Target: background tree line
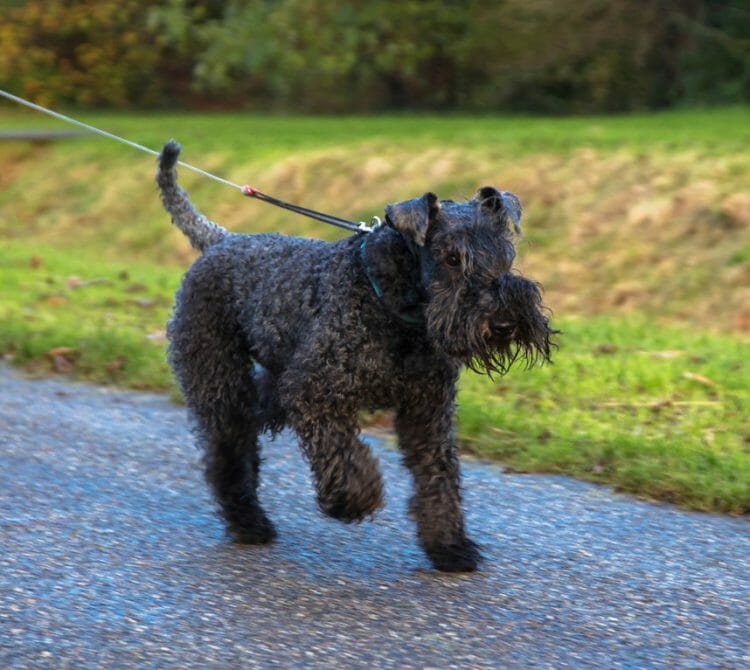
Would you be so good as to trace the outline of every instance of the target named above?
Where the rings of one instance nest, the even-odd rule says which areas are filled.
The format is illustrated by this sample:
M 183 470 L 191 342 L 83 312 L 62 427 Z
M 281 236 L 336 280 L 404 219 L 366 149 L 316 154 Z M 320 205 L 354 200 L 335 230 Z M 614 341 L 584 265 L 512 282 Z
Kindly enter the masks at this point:
M 441 0 L 244 0 L 11 0 L 0 7 L 0 86 L 44 103 L 96 106 L 234 108 L 326 112 L 410 109 L 563 113 L 608 112 L 660 108 L 681 104 L 720 104 L 750 102 L 750 2 L 746 0 Z

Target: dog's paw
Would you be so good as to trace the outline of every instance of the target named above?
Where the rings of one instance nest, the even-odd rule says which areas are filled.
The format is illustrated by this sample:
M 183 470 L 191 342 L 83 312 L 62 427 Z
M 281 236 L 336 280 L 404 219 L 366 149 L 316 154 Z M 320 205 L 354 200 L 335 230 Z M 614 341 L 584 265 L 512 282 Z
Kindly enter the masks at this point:
M 270 523 L 264 526 L 249 528 L 232 528 L 228 529 L 232 540 L 239 544 L 244 544 L 257 545 L 270 543 L 276 538 L 277 534 L 273 525 Z
M 318 497 L 318 504 L 321 511 L 327 516 L 346 523 L 358 523 L 371 516 L 384 505 L 382 491 L 382 484 L 378 481 L 379 485 L 366 490 L 360 490 L 355 494 L 345 491 L 332 491 Z
M 274 525 L 269 519 L 264 516 L 261 518 L 256 518 L 251 521 L 245 522 L 236 522 L 228 524 L 227 531 L 233 541 L 239 544 L 250 544 L 254 545 L 263 544 L 267 544 L 273 541 L 277 535 Z
M 445 545 L 435 545 L 425 548 L 426 554 L 436 569 L 445 572 L 470 572 L 477 569 L 482 560 L 478 545 L 466 537 L 459 542 Z
M 344 474 L 331 468 L 326 472 L 327 476 L 317 482 L 317 499 L 318 505 L 323 514 L 346 523 L 360 522 L 371 516 L 384 506 L 384 484 L 376 460 L 365 451 L 362 458 L 343 467 Z

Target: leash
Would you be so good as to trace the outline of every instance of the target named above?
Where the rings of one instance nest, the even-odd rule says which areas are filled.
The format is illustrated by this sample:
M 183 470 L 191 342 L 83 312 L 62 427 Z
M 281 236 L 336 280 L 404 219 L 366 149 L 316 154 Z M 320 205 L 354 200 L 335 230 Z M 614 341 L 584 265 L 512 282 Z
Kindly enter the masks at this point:
M 264 193 L 248 185 L 241 186 L 237 184 L 182 161 L 176 163 L 184 168 L 240 191 L 244 195 L 334 226 L 357 232 L 369 232 L 373 229 L 363 222 L 356 223 L 352 221 L 297 205 L 289 203 Z M 17 103 L 71 124 L 78 126 L 88 131 L 106 138 L 122 143 L 146 153 L 158 157 L 160 153 L 147 147 L 82 122 L 60 113 L 36 104 L 0 89 L 0 96 Z M 373 217 L 373 225 L 377 226 L 380 222 L 379 217 Z

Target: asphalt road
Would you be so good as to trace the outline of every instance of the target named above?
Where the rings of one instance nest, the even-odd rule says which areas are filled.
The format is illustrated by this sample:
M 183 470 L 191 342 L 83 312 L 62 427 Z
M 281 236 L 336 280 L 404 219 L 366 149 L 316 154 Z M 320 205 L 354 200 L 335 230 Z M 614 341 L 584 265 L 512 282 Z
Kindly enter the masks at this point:
M 306 468 L 291 439 L 267 444 L 262 496 L 280 534 L 271 547 L 249 548 L 227 543 L 201 477 L 198 456 L 186 429 L 185 412 L 160 396 L 116 391 L 52 380 L 28 381 L 0 366 L 0 668 L 452 668 L 750 668 L 750 520 L 694 514 L 613 494 L 607 489 L 557 477 L 504 474 L 499 467 L 464 462 L 468 529 L 483 546 L 487 565 L 478 573 L 454 577 L 433 572 L 415 543 L 413 525 L 404 515 L 410 484 L 396 453 L 374 442 L 386 476 L 387 506 L 374 521 L 351 527 L 320 517 Z

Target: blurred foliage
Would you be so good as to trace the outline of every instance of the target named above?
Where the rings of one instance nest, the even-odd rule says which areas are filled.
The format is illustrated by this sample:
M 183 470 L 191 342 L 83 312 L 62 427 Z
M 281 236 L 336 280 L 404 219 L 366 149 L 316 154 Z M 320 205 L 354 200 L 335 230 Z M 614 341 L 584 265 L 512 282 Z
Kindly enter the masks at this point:
M 63 0 L 56 2 L 30 0 L 16 3 L 0 11 L 0 82 L 3 87 L 15 90 L 42 103 L 63 102 L 89 106 L 102 105 L 124 106 L 135 105 L 153 105 L 163 102 L 159 69 L 166 51 L 165 42 L 145 29 L 144 17 L 149 7 L 159 4 L 154 0 Z
M 361 0 L 232 0 L 228 2 L 187 0 L 65 0 L 53 3 L 42 0 L 16 0 L 0 8 L 0 85 L 44 102 L 123 106 L 181 105 L 310 111 L 366 111 L 397 108 L 535 111 L 551 113 L 605 112 L 667 107 L 678 103 L 746 102 L 750 100 L 750 11 L 746 0 L 383 0 L 375 4 Z
M 701 21 L 686 22 L 686 27 L 696 46 L 687 53 L 684 60 L 686 96 L 688 100 L 699 101 L 709 100 L 719 104 L 750 100 L 750 3 L 746 0 L 718 0 L 707 4 Z

